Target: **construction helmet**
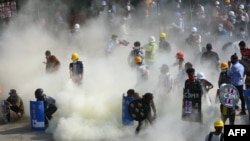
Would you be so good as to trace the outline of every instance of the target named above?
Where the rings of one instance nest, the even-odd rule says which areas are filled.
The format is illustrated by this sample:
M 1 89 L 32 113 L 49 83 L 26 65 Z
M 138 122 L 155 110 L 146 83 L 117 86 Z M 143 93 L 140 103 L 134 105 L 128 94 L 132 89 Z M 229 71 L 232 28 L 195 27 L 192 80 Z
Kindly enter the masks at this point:
M 137 65 L 137 63 L 141 63 L 142 61 L 142 57 L 138 56 L 137 55 L 134 59 L 134 61 Z
M 183 58 L 184 57 L 184 53 L 182 52 L 177 52 L 176 57 L 179 58 Z
M 75 24 L 74 27 L 75 31 L 76 30 L 80 29 L 80 25 L 79 24 Z
M 219 1 L 215 1 L 215 5 L 219 5 L 221 3 Z
M 239 7 L 239 9 L 243 10 L 244 9 L 244 5 L 242 4 L 240 4 Z
M 230 4 L 232 2 L 229 0 L 225 0 L 225 1 L 226 4 Z
M 227 69 L 228 67 L 228 62 L 223 62 L 220 64 L 220 68 L 223 69 Z
M 78 60 L 79 58 L 79 57 L 78 53 L 73 53 L 71 57 L 71 60 L 74 61 Z
M 235 16 L 235 12 L 233 11 L 229 11 L 228 15 L 231 16 Z
M 43 89 L 41 88 L 37 88 L 35 91 L 35 97 L 38 99 L 42 99 L 43 97 Z
M 224 127 L 224 124 L 222 120 L 220 119 L 216 120 L 214 123 L 214 127 Z
M 197 32 L 198 31 L 196 27 L 192 27 L 192 32 Z
M 149 38 L 149 42 L 152 43 L 156 42 L 156 40 L 154 36 L 150 36 Z
M 160 34 L 160 38 L 166 38 L 167 35 L 165 34 L 167 33 L 161 32 Z
M 197 75 L 197 79 L 205 79 L 205 76 L 203 72 L 198 72 Z

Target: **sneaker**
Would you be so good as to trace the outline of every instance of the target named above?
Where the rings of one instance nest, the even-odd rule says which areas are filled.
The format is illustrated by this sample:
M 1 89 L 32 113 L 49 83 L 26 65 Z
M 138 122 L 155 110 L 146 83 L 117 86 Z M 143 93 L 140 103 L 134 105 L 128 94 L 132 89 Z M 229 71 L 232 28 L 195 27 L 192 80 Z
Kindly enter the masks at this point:
M 244 111 L 242 111 L 238 114 L 241 115 L 246 115 L 246 112 Z

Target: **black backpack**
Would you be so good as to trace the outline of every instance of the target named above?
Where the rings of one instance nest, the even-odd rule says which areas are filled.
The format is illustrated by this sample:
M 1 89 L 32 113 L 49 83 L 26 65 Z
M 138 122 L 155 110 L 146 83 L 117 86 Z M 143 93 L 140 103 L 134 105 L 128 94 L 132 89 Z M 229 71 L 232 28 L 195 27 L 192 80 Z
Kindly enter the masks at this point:
M 226 72 L 221 72 L 219 78 L 219 86 L 224 83 L 229 84 L 231 83 L 231 78 L 228 74 L 228 71 L 224 71 Z
M 212 139 L 212 135 L 213 137 L 214 132 L 210 132 L 208 137 L 208 141 L 211 141 Z M 224 133 L 221 133 L 220 140 L 220 141 L 224 141 Z

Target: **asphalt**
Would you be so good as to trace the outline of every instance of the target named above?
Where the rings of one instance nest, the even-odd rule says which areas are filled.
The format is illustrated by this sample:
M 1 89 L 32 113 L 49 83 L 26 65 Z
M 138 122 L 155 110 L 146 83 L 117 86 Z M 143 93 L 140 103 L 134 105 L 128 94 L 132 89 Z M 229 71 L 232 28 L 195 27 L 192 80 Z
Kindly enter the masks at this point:
M 20 119 L 18 119 L 15 117 L 14 116 L 8 124 L 7 122 L 7 124 L 2 121 L 1 120 L 0 129 L 0 137 L 1 141 L 40 141 L 53 141 L 53 137 L 52 134 L 48 133 L 45 132 L 47 131 L 33 131 L 30 124 L 30 120 L 28 117 L 24 117 Z

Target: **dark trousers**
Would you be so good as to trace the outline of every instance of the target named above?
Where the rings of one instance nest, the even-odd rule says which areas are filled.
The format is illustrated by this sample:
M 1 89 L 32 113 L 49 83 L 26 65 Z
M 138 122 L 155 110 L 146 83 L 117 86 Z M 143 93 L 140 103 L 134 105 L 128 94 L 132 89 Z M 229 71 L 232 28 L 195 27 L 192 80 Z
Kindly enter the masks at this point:
M 221 116 L 222 122 L 223 120 L 224 124 L 229 117 L 229 125 L 234 125 L 235 119 L 235 113 L 233 114 L 228 116 L 222 115 Z
M 20 112 L 22 114 L 25 112 L 17 106 L 10 106 L 10 109 L 16 113 Z
M 243 85 L 239 85 L 241 86 L 235 86 L 237 89 L 238 90 L 241 102 L 241 106 L 242 112 L 245 112 L 246 108 L 245 110 L 245 101 L 243 91 Z

